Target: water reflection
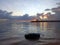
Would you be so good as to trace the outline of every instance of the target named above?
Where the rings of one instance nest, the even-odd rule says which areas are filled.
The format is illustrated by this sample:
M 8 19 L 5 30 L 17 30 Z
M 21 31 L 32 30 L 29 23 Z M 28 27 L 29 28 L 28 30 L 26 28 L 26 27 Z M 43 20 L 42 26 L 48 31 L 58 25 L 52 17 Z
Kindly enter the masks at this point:
M 40 30 L 43 31 L 41 30 L 46 31 L 47 30 L 48 24 L 47 22 L 40 22 Z
M 60 38 L 60 34 L 59 36 L 60 32 L 60 23 L 58 22 L 41 22 L 37 24 L 39 25 L 38 27 L 36 24 L 37 30 L 41 29 L 40 30 L 40 33 L 43 33 L 45 35 L 44 38 Z M 39 26 L 41 27 L 39 28 L 38 29 Z
M 45 38 L 60 38 L 60 22 L 33 22 L 35 23 L 31 22 L 10 22 L 12 23 L 8 22 L 10 23 L 6 22 L 7 23 L 3 22 L 5 23 L 0 23 L 0 43 L 3 43 L 0 45 L 4 44 L 5 45 L 6 42 L 6 45 L 9 40 L 9 44 L 15 42 L 25 40 L 24 35 L 28 33 L 38 33 L 43 34 L 45 35 L 40 37 Z
M 9 33 L 10 34 L 11 33 L 11 29 L 12 29 L 11 23 L 9 23 L 5 22 L 7 23 L 3 22 L 5 23 L 0 23 L 0 39 L 3 38 L 10 37 Z
M 20 22 L 22 23 L 16 22 L 12 22 L 14 23 L 2 23 L 4 24 L 0 23 L 0 38 L 5 37 L 10 37 L 14 36 L 12 37 L 16 36 L 20 37 L 25 34 L 28 33 L 41 33 L 45 35 L 44 37 L 45 37 L 48 38 L 46 37 L 54 38 L 52 37 L 56 38 L 54 37 L 60 38 L 60 34 L 59 36 L 60 32 L 60 23 L 58 22 L 33 22 L 35 23 L 27 22 Z

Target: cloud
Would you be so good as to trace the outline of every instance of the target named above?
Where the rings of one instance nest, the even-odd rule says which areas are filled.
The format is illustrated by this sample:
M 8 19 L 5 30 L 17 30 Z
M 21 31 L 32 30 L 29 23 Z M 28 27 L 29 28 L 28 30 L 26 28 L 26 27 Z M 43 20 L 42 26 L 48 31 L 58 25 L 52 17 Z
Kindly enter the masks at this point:
M 23 20 L 31 20 L 35 17 L 33 16 L 29 16 L 29 14 L 26 14 L 22 16 L 13 16 L 14 18 L 12 19 Z
M 57 3 L 58 6 L 50 9 L 45 9 L 45 11 L 50 11 L 54 12 L 54 14 L 50 14 L 53 15 L 53 19 L 54 18 L 58 20 L 60 20 L 60 3 Z M 51 18 L 52 18 L 52 17 L 51 17 Z
M 12 13 L 13 12 L 3 11 L 5 10 L 0 10 L 0 18 L 4 18 L 5 19 L 10 18 L 10 17 Z
M 57 7 L 55 8 L 50 9 L 54 12 L 60 12 L 60 7 Z
M 60 2 L 59 3 L 55 3 L 60 6 Z
M 53 11 L 51 12 L 55 12 L 56 19 L 60 20 L 60 6 L 50 9 Z
M 0 10 L 0 19 L 12 19 L 23 20 L 30 20 L 34 18 L 34 16 L 29 16 L 29 14 L 26 14 L 22 16 L 12 16 L 12 12 L 9 12 L 5 10 Z
M 50 11 L 50 9 L 45 9 L 45 11 Z

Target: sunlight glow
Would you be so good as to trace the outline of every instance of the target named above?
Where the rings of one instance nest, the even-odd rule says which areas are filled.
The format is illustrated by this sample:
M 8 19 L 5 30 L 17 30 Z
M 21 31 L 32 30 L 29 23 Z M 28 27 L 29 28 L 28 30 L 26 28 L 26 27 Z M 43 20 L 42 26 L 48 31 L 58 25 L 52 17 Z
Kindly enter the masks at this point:
M 45 14 L 43 18 L 45 19 L 49 19 L 48 18 Z
M 48 19 L 48 16 L 47 15 L 43 15 L 39 17 L 41 18 L 39 19 L 43 20 Z
M 43 19 L 42 15 L 41 17 L 40 15 L 40 19 Z

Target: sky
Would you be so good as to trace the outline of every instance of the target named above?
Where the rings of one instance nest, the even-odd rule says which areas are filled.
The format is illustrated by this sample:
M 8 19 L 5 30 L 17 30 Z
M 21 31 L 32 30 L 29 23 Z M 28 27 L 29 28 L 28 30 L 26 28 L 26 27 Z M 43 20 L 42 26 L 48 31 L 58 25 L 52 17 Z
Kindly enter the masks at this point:
M 6 10 L 10 12 L 13 12 L 13 14 L 11 15 L 16 16 L 20 16 L 25 14 L 29 14 L 31 16 L 38 14 L 36 13 L 40 13 L 44 12 L 45 9 L 50 9 L 57 6 L 56 3 L 60 1 L 60 0 L 0 0 L 0 9 L 2 10 Z

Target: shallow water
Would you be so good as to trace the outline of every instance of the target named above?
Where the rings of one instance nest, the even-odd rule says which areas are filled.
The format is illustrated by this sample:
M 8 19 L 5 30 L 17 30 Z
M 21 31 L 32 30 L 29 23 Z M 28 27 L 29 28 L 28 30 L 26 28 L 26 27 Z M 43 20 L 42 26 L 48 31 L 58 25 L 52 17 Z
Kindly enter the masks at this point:
M 52 42 L 56 41 L 56 38 L 59 42 L 60 40 L 60 22 L 33 22 L 35 23 L 31 22 L 2 22 L 4 23 L 0 23 L 0 45 L 40 45 L 41 43 L 42 42 L 43 43 L 48 42 L 51 41 L 49 42 L 53 41 Z M 24 36 L 25 34 L 29 34 L 27 33 L 40 33 L 41 35 L 41 39 L 37 41 L 30 41 L 25 39 Z M 48 40 L 49 41 L 47 41 L 47 40 Z

